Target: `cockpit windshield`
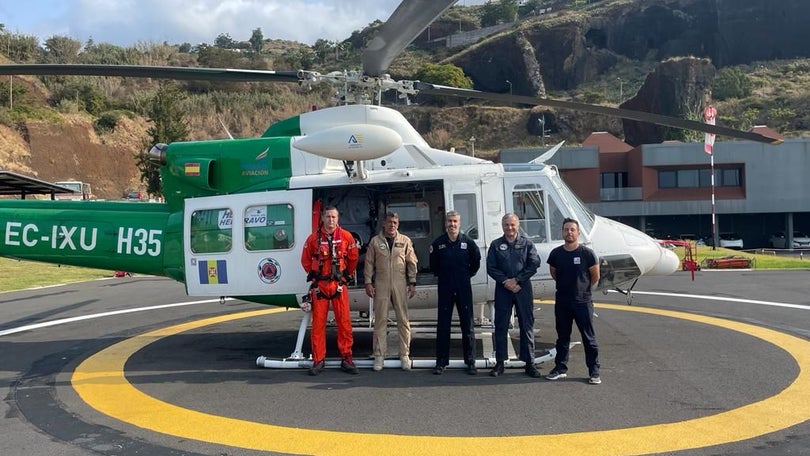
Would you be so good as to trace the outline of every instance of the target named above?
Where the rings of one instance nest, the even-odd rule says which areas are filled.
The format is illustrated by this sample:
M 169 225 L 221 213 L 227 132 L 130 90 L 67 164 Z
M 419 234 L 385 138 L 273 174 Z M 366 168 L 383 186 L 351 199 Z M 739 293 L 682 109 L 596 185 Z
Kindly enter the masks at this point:
M 558 195 L 563 206 L 570 208 L 573 218 L 579 222 L 580 228 L 580 232 L 585 233 L 589 237 L 595 221 L 595 217 L 592 211 L 586 207 L 583 203 L 564 182 L 560 177 L 558 171 L 549 176 L 553 186 L 558 190 Z

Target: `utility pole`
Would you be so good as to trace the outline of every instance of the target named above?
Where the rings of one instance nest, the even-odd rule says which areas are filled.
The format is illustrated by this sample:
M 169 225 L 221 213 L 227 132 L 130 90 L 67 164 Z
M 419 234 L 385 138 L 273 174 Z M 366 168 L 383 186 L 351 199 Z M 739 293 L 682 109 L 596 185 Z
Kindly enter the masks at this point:
M 475 143 L 476 139 L 474 135 L 469 139 L 471 146 L 471 156 L 474 157 L 475 157 Z
M 620 105 L 623 101 L 623 82 L 621 78 L 619 76 L 618 80 L 620 85 L 619 103 Z
M 509 93 L 511 97 L 513 93 L 512 87 L 513 88 L 512 82 L 511 81 L 507 79 L 505 82 L 509 85 Z
M 541 132 L 541 136 L 542 146 L 545 146 L 545 140 L 546 132 L 545 125 L 546 121 L 545 120 L 545 115 L 543 114 L 539 119 L 538 117 L 538 122 Z

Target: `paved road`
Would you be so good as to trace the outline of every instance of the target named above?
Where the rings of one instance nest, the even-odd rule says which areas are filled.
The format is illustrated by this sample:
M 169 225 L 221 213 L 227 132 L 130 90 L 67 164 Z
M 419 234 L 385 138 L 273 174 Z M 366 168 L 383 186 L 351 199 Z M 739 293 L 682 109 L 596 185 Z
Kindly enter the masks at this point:
M 810 322 L 809 271 L 754 272 L 738 271 L 704 271 L 692 282 L 688 273 L 639 282 L 629 308 L 621 294 L 597 295 L 597 332 L 602 352 L 602 386 L 587 385 L 582 349 L 572 350 L 570 378 L 561 382 L 530 379 L 517 369 L 498 379 L 453 370 L 436 377 L 427 370 L 370 372 L 353 377 L 332 369 L 315 378 L 300 370 L 270 370 L 255 368 L 258 355 L 280 358 L 291 354 L 301 311 L 282 312 L 242 301 L 201 301 L 185 296 L 182 286 L 169 280 L 149 277 L 126 278 L 0 294 L 0 385 L 5 393 L 0 422 L 0 454 L 7 455 L 252 455 L 274 453 L 349 454 L 522 453 L 605 454 L 655 453 L 701 455 L 728 454 L 810 454 Z M 543 301 L 537 305 L 538 352 L 551 347 L 554 339 L 552 305 Z M 428 333 L 416 336 L 412 348 L 416 358 L 432 359 L 433 340 Z M 371 352 L 370 333 L 356 332 L 355 353 L 359 358 Z M 431 311 L 415 312 L 415 319 L 430 319 Z M 488 346 L 479 334 L 479 354 Z M 334 355 L 333 333 L 329 341 L 330 356 Z

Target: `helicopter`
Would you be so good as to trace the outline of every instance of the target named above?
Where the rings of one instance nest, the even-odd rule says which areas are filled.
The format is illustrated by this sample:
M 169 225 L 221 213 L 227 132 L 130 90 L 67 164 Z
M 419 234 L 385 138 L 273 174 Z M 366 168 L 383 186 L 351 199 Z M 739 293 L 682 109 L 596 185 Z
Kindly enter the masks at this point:
M 363 52 L 363 70 L 322 74 L 311 71 L 278 71 L 109 65 L 0 64 L 0 74 L 57 74 L 217 80 L 295 82 L 305 88 L 325 83 L 335 86 L 341 105 L 315 110 L 273 123 L 257 138 L 178 142 L 153 146 L 148 155 L 160 166 L 165 202 L 148 204 L 90 201 L 0 200 L 0 256 L 168 277 L 184 284 L 188 296 L 230 297 L 280 307 L 300 307 L 309 287 L 300 260 L 305 239 L 316 228 L 320 209 L 333 205 L 340 210 L 340 225 L 352 233 L 362 249 L 380 229 L 386 211 L 399 214 L 401 232 L 411 237 L 418 259 L 417 294 L 409 302 L 409 308 L 435 308 L 438 283 L 428 267 L 429 243 L 444 232 L 444 214 L 451 209 L 461 214 L 462 228 L 484 255 L 490 242 L 501 235 L 500 217 L 509 212 L 519 217 L 521 231 L 534 242 L 542 259 L 563 242 L 560 229 L 566 216 L 580 221 L 582 243 L 595 250 L 602 270 L 598 289 L 623 291 L 631 304 L 633 287 L 642 276 L 669 275 L 680 267 L 676 255 L 639 230 L 592 213 L 562 181 L 557 167 L 544 163 L 562 146 L 562 142 L 528 164 L 504 164 L 432 148 L 400 112 L 381 105 L 382 93 L 393 89 L 404 98 L 418 93 L 572 109 L 757 141 L 774 142 L 773 138 L 719 126 L 643 112 L 552 99 L 461 89 L 415 81 L 395 81 L 385 71 L 396 55 L 456 1 L 404 0 Z M 351 309 L 368 318 L 374 318 L 363 285 L 362 261 L 349 291 Z M 495 285 L 482 268 L 472 280 L 474 302 L 491 302 Z M 551 296 L 555 286 L 545 263 L 531 280 L 536 297 Z M 301 359 L 301 340 L 307 322 L 305 313 L 293 358 Z

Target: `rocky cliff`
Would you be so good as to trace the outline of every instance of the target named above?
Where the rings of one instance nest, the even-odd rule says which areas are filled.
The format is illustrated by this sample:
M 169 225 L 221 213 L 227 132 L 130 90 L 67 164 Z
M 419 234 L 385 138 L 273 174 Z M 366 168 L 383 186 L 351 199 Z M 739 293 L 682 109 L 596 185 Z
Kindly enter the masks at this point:
M 708 58 L 717 67 L 767 60 L 806 57 L 810 56 L 810 28 L 805 26 L 810 13 L 810 2 L 802 0 L 641 0 L 633 2 L 598 2 L 588 10 L 564 11 L 517 23 L 513 29 L 490 38 L 450 59 L 462 67 L 481 90 L 503 91 L 506 80 L 512 81 L 514 92 L 541 95 L 533 81 L 532 66 L 539 65 L 546 86 L 551 90 L 569 90 L 600 75 L 615 65 L 627 60 L 643 60 L 660 61 L 674 57 L 691 56 Z M 532 43 L 533 53 L 525 54 L 525 42 Z

